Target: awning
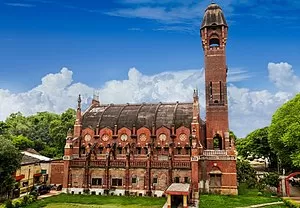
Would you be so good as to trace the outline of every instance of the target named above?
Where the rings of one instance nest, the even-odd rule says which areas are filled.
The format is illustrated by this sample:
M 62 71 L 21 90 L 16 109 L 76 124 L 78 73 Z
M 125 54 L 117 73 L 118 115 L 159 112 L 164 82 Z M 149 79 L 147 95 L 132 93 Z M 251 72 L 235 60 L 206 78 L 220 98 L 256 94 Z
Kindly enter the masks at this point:
M 15 179 L 17 182 L 25 178 L 25 175 L 23 173 L 22 175 L 16 176 Z
M 33 175 L 35 176 L 33 177 L 38 177 L 42 176 L 42 173 L 38 173 Z
M 168 188 L 166 191 L 166 194 L 173 195 L 189 195 L 190 191 L 190 184 L 180 183 L 172 183 Z

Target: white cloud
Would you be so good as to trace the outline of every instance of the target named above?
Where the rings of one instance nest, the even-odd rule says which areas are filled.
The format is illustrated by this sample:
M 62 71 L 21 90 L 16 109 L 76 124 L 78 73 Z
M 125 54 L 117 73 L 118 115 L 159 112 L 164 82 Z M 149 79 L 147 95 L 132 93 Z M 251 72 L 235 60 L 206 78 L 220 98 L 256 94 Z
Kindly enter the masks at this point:
M 119 81 L 115 80 L 108 81 L 99 89 L 100 97 L 102 103 L 118 103 L 163 102 L 192 102 L 193 89 L 197 87 L 199 89 L 199 93 L 202 116 L 204 118 L 205 97 L 204 90 L 204 71 L 199 69 L 195 70 L 188 70 L 173 72 L 165 72 L 149 76 L 143 74 L 135 68 L 131 68 L 128 73 L 128 79 Z M 268 67 L 270 80 L 278 87 L 278 91 L 274 93 L 266 90 L 254 91 L 250 89 L 237 87 L 233 83 L 249 78 L 249 74 L 241 69 L 237 69 L 229 70 L 229 81 L 228 90 L 230 113 L 230 128 L 239 136 L 243 136 L 255 129 L 269 125 L 272 115 L 277 108 L 292 97 L 297 91 L 289 89 L 290 83 L 286 81 L 292 78 L 295 87 L 299 78 L 294 73 L 291 66 L 286 63 L 270 63 Z M 71 107 L 76 107 L 76 101 L 78 94 L 82 94 L 84 106 L 87 107 L 93 93 L 94 89 L 82 83 L 74 83 L 72 79 L 73 72 L 67 68 L 63 68 L 59 73 L 49 74 L 43 77 L 40 85 L 27 92 L 21 93 L 13 93 L 8 90 L 0 89 L 0 120 L 4 120 L 9 114 L 19 111 L 27 115 L 42 111 L 48 111 L 60 113 Z
M 20 3 L 3 3 L 8 6 L 18 7 L 22 7 L 29 8 L 34 7 L 36 6 L 32 4 Z
M 276 86 L 278 88 L 281 90 L 284 90 L 290 92 L 299 92 L 300 90 L 300 78 L 295 75 L 292 67 L 290 64 L 281 62 L 282 63 L 270 63 L 268 64 L 269 78 Z
M 66 68 L 63 68 L 59 73 L 55 74 L 49 74 L 42 79 L 42 83 L 38 86 L 27 92 L 15 94 L 7 90 L 0 89 L 0 120 L 4 120 L 6 117 L 12 113 L 20 111 L 26 115 L 34 114 L 34 113 L 42 111 L 48 111 L 55 112 L 59 113 L 65 111 L 67 108 L 76 106 L 76 100 L 79 93 L 83 94 L 84 97 L 88 97 L 93 93 L 93 89 L 84 84 L 78 83 L 72 83 L 72 74 L 74 73 Z

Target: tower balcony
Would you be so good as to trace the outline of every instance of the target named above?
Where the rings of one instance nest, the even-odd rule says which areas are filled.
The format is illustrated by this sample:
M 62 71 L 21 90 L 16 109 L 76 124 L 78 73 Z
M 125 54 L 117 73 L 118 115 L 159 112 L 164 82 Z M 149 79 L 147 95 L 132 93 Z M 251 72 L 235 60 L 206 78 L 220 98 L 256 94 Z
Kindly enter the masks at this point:
M 222 155 L 220 156 L 227 155 L 227 151 L 225 150 L 204 150 L 203 153 L 203 155 L 208 156 L 215 156 Z

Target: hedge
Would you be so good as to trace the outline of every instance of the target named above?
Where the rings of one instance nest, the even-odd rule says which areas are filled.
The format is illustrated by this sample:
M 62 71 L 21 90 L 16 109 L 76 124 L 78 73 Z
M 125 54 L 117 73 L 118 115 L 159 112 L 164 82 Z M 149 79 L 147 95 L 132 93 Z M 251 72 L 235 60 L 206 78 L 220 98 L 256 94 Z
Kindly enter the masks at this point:
M 33 195 L 25 195 L 24 197 L 12 200 L 7 200 L 5 203 L 5 208 L 18 208 L 25 207 L 30 204 L 36 201 L 37 200 L 37 196 Z
M 297 203 L 297 202 L 290 199 L 285 199 L 283 200 L 285 204 L 285 205 L 291 208 L 300 208 L 300 203 Z

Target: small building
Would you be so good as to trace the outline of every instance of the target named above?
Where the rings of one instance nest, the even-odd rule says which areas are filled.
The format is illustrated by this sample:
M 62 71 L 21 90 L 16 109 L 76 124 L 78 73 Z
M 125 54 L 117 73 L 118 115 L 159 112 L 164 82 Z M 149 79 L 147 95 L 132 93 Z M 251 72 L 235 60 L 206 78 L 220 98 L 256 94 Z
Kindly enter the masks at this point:
M 22 193 L 29 191 L 34 185 L 44 183 L 48 184 L 50 180 L 49 179 L 51 164 L 51 158 L 46 157 L 41 155 L 37 152 L 31 149 L 26 151 L 21 152 L 23 156 L 22 155 L 21 167 L 16 171 L 15 178 L 18 183 L 19 183 L 20 191 Z

